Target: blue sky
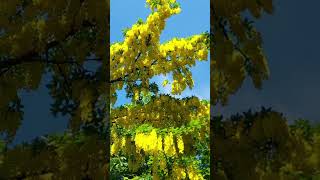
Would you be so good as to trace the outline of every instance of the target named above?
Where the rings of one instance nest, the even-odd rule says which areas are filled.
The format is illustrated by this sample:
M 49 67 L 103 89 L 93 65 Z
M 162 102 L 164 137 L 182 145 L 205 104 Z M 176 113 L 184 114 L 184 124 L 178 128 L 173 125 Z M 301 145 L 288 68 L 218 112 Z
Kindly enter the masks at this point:
M 208 0 L 189 1 L 183 0 L 178 0 L 181 6 L 182 12 L 168 19 L 166 27 L 161 36 L 160 41 L 163 42 L 171 39 L 174 37 L 187 37 L 207 31 L 210 29 L 210 1 Z M 111 25 L 110 23 L 111 43 L 121 41 L 123 41 L 122 33 L 122 29 L 130 27 L 141 17 L 144 21 L 151 11 L 145 5 L 145 0 L 136 0 L 132 1 L 126 0 L 111 0 L 110 13 Z M 196 66 L 192 68 L 192 71 L 195 84 L 194 88 L 192 90 L 186 89 L 180 97 L 195 95 L 202 99 L 210 99 L 210 66 L 209 61 L 197 62 Z M 170 77 L 159 76 L 153 78 L 152 81 L 158 82 L 159 87 L 161 92 L 168 93 L 170 92 L 170 86 L 163 88 L 161 84 L 164 79 L 170 79 Z M 118 94 L 118 100 L 116 105 L 120 105 L 131 101 L 124 97 L 124 91 L 120 91 Z

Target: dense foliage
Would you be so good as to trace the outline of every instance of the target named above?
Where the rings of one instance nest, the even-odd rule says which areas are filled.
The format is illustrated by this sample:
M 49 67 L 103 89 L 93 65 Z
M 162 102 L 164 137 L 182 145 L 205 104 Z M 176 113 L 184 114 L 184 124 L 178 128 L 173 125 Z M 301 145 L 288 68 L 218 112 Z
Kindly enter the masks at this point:
M 108 26 L 109 1 L 81 0 L 12 0 L 0 2 L 0 179 L 178 179 L 209 179 L 209 173 L 215 179 L 320 179 L 320 126 L 312 125 L 306 120 L 298 120 L 289 125 L 284 117 L 280 113 L 264 108 L 259 112 L 247 112 L 226 118 L 212 114 L 209 119 L 210 103 L 194 97 L 180 99 L 168 94 L 160 94 L 156 83 L 150 83 L 150 79 L 156 75 L 172 73 L 173 82 L 165 80 L 163 86 L 171 85 L 173 94 L 181 94 L 187 87 L 192 88 L 194 83 L 190 69 L 199 60 L 207 60 L 210 36 L 211 60 L 211 107 L 219 103 L 226 105 L 230 95 L 236 93 L 246 77 L 251 77 L 256 88 L 261 88 L 263 80 L 268 78 L 269 72 L 266 59 L 263 52 L 261 34 L 255 29 L 253 20 L 259 18 L 265 12 L 269 13 L 273 11 L 272 0 L 251 1 L 241 0 L 211 0 L 211 36 L 207 33 L 179 39 L 175 38 L 162 44 L 158 41 L 167 19 L 181 11 L 179 4 L 174 0 L 147 0 L 148 7 L 153 11 L 145 21 L 140 20 L 130 28 L 124 31 L 124 41 L 112 44 L 107 50 L 109 38 Z M 54 115 L 60 114 L 69 118 L 68 130 L 61 134 L 41 136 L 29 143 L 24 143 L 13 147 L 9 146 L 22 122 L 24 109 L 19 93 L 23 90 L 37 90 L 43 77 L 50 77 L 47 86 L 53 99 L 51 110 Z M 132 99 L 132 103 L 117 107 L 112 106 L 117 101 L 118 90 L 125 88 L 127 97 Z M 98 66 L 93 70 L 89 66 Z M 111 157 L 109 166 L 109 152 Z
M 299 119 L 289 125 L 287 120 L 281 113 L 268 109 L 262 108 L 261 112 L 254 112 L 250 111 L 234 115 L 229 118 L 225 119 L 221 116 L 214 117 L 214 125 L 215 135 L 212 140 L 216 145 L 216 150 L 213 155 L 217 158 L 214 165 L 217 167 L 218 171 L 214 179 L 226 179 L 230 180 L 235 179 L 259 179 L 266 180 L 270 179 L 289 180 L 312 179 L 320 179 L 320 160 L 319 156 L 320 150 L 320 124 L 310 124 L 307 120 Z
M 268 79 L 269 73 L 268 64 L 262 46 L 263 42 L 260 32 L 255 29 L 254 21 L 260 18 L 265 13 L 273 13 L 273 5 L 272 0 L 246 1 L 248 0 L 215 0 L 211 2 L 211 30 L 212 38 L 211 49 L 213 55 L 211 61 L 211 101 L 213 106 L 219 103 L 226 105 L 229 96 L 236 93 L 241 86 L 246 77 L 250 77 L 253 83 L 256 88 L 262 88 L 262 81 Z
M 167 94 L 159 94 L 158 85 L 150 82 L 151 78 L 157 75 L 171 73 L 173 77 L 172 83 L 167 80 L 163 81 L 164 86 L 171 84 L 171 95 L 179 94 L 188 87 L 192 88 L 194 84 L 190 68 L 194 66 L 197 60 L 206 60 L 208 56 L 209 44 L 209 37 L 207 33 L 179 39 L 175 38 L 167 42 L 160 44 L 160 35 L 165 27 L 166 20 L 173 15 L 180 13 L 180 5 L 174 0 L 146 0 L 147 4 L 152 11 L 145 21 L 141 20 L 125 31 L 123 41 L 112 44 L 110 48 L 111 68 L 111 103 L 116 102 L 117 91 L 125 87 L 128 97 L 132 99 L 132 103 L 119 107 L 112 107 L 111 112 L 112 125 L 111 130 L 111 175 L 113 179 L 128 178 L 138 179 L 143 177 L 157 179 L 163 178 L 176 179 L 198 179 L 209 178 L 209 161 L 203 163 L 204 159 L 199 156 L 199 146 L 208 146 L 209 140 L 208 132 L 209 114 L 209 102 L 201 101 L 196 97 L 190 97 L 179 99 Z
M 216 105 L 227 105 L 228 103 L 229 96 L 235 94 L 240 88 L 247 77 L 251 78 L 253 83 L 256 88 L 262 88 L 262 81 L 269 78 L 269 70 L 267 60 L 262 48 L 263 44 L 262 37 L 259 31 L 258 32 L 253 23 L 257 20 L 265 13 L 273 13 L 273 1 L 271 0 L 252 1 L 240 0 L 215 0 L 210 2 L 211 12 L 210 26 L 211 24 L 211 40 L 210 47 L 212 55 L 211 57 L 210 74 L 211 81 L 210 88 L 211 92 L 210 99 L 211 108 L 215 108 Z M 216 132 L 212 126 L 213 126 L 215 120 L 212 118 L 215 114 L 211 114 L 210 142 L 210 148 L 212 152 L 216 152 L 220 148 L 214 141 Z M 213 177 L 217 177 L 218 169 L 215 165 L 218 160 L 215 153 L 212 153 L 210 163 L 212 168 L 211 173 Z
M 20 179 L 50 173 L 53 179 L 72 179 L 89 178 L 100 179 L 107 176 L 108 164 L 108 133 L 106 123 L 107 114 L 109 107 L 108 98 L 109 94 L 108 81 L 109 63 L 108 59 L 109 23 L 109 0 L 57 0 L 53 1 L 41 0 L 11 0 L 9 1 L 0 1 L 0 132 L 2 141 L 1 145 L 2 149 L 0 165 L 0 179 Z M 22 123 L 24 111 L 22 102 L 21 91 L 31 91 L 36 90 L 41 86 L 44 79 L 53 101 L 51 105 L 51 112 L 55 115 L 62 115 L 68 118 L 68 130 L 63 134 L 54 137 L 40 138 L 29 145 L 23 144 L 12 147 L 10 145 Z M 35 108 L 33 114 L 39 113 Z

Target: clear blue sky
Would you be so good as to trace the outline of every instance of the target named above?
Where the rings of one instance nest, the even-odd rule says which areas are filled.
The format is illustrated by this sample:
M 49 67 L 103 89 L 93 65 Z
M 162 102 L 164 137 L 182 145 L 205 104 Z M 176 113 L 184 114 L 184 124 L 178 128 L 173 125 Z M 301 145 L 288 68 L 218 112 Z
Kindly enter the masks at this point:
M 210 0 L 204 0 L 192 1 L 188 0 L 176 0 L 180 3 L 182 11 L 179 15 L 175 15 L 168 19 L 165 30 L 163 32 L 160 39 L 161 42 L 169 40 L 174 37 L 187 37 L 207 31 L 210 29 Z M 126 0 L 111 0 L 110 12 L 111 25 L 110 23 L 111 43 L 121 41 L 123 41 L 122 32 L 123 28 L 130 27 L 141 17 L 144 21 L 151 11 L 145 7 L 145 0 L 136 0 L 132 1 Z M 181 96 L 187 96 L 195 95 L 200 98 L 209 100 L 210 96 L 210 67 L 209 60 L 204 62 L 198 62 L 194 68 L 192 69 L 195 85 L 192 90 L 187 89 Z M 152 79 L 153 81 L 158 82 L 161 92 L 169 93 L 170 89 L 168 88 L 162 88 L 161 81 L 167 78 L 160 76 Z M 116 105 L 124 104 L 131 101 L 124 98 L 124 91 L 120 91 Z

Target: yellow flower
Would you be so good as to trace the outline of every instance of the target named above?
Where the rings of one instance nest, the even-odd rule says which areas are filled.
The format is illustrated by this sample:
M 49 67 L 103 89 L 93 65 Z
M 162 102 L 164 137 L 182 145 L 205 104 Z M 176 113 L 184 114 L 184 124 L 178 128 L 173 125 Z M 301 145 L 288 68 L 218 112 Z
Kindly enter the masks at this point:
M 112 155 L 116 154 L 117 150 L 115 144 L 112 144 L 111 147 L 111 155 Z
M 153 129 L 150 134 L 148 140 L 150 142 L 148 142 L 150 145 L 149 149 L 153 151 L 157 150 L 157 134 L 155 129 Z
M 168 80 L 164 80 L 162 84 L 164 88 L 168 83 Z
M 134 94 L 134 100 L 139 100 L 139 91 L 135 91 Z
M 184 179 L 186 178 L 186 174 L 185 170 L 177 165 L 177 163 L 174 163 L 173 168 L 173 177 L 175 177 L 175 179 L 181 180 L 179 179 Z
M 200 50 L 199 50 L 197 54 L 199 58 L 199 59 L 203 60 L 207 59 L 207 51 L 203 49 L 202 49 Z
M 170 13 L 175 14 L 179 14 L 181 12 L 181 8 L 177 8 L 171 11 L 173 12 Z
M 203 180 L 204 179 L 203 176 L 195 171 L 194 167 L 188 167 L 188 175 L 190 180 Z
M 147 134 L 141 133 L 137 133 L 134 140 L 137 148 L 138 153 L 140 149 L 142 149 L 146 152 L 148 153 L 152 152 L 156 152 L 158 148 L 158 140 L 157 136 L 156 129 L 154 129 L 150 132 L 152 133 Z
M 167 154 L 169 156 L 174 156 L 176 154 L 173 141 L 173 135 L 171 131 L 168 136 L 167 134 L 164 140 L 164 150 L 165 154 Z
M 126 138 L 124 137 L 122 137 L 121 142 L 121 147 L 124 147 L 126 143 Z
M 183 153 L 184 149 L 184 144 L 181 136 L 179 135 L 177 138 L 177 143 L 179 151 L 179 153 Z
M 157 140 L 157 149 L 159 152 L 163 151 L 162 138 L 160 135 Z

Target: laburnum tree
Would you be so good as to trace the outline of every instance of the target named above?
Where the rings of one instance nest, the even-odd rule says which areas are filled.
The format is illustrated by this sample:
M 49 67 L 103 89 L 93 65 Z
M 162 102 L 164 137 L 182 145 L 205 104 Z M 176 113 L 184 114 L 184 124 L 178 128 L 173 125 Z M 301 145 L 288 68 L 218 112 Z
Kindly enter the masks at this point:
M 77 0 L 59 0 L 54 2 L 50 2 L 42 0 L 15 0 L 13 1 L 1 1 L 0 6 L 0 78 L 1 85 L 0 96 L 1 100 L 0 109 L 0 117 L 3 129 L 9 139 L 15 133 L 20 124 L 20 120 L 22 116 L 20 98 L 18 92 L 21 90 L 36 90 L 46 73 L 51 75 L 51 81 L 46 82 L 54 101 L 52 105 L 52 112 L 56 114 L 59 113 L 72 115 L 69 126 L 77 130 L 83 121 L 90 121 L 103 114 L 96 109 L 94 113 L 90 111 L 96 108 L 96 104 L 92 102 L 103 101 L 101 97 L 106 96 L 108 73 L 106 76 L 107 64 L 107 53 L 106 48 L 109 34 L 107 33 L 109 1 Z M 93 71 L 89 67 L 90 63 L 98 65 L 97 69 Z
M 174 0 L 146 0 L 147 5 L 152 11 L 145 21 L 140 20 L 130 28 L 124 31 L 124 40 L 110 45 L 111 104 L 115 104 L 118 90 L 125 88 L 127 97 L 132 99 L 132 103 L 117 107 L 112 106 L 111 113 L 111 175 L 112 179 L 128 178 L 137 179 L 141 178 L 164 179 L 209 179 L 209 159 L 202 158 L 200 151 L 206 149 L 208 158 L 209 144 L 209 102 L 200 100 L 196 97 L 176 98 L 172 95 L 181 94 L 187 87 L 192 88 L 194 84 L 190 68 L 194 66 L 197 60 L 207 60 L 209 48 L 209 34 L 205 33 L 184 38 L 176 38 L 160 44 L 160 35 L 165 27 L 167 19 L 181 11 L 179 4 Z M 172 82 L 165 80 L 162 85 L 171 84 L 171 94 L 161 94 L 158 89 L 158 84 L 149 82 L 151 78 L 158 75 L 165 75 L 170 73 L 174 76 Z
M 273 13 L 273 0 L 258 0 L 254 1 L 240 0 L 216 0 L 211 2 L 211 27 L 212 41 L 211 45 L 214 50 L 211 62 L 211 73 L 212 81 L 210 89 L 212 94 L 211 99 L 212 105 L 221 104 L 226 105 L 229 96 L 236 93 L 241 86 L 246 77 L 250 77 L 253 83 L 256 88 L 262 88 L 262 81 L 268 79 L 269 73 L 268 64 L 262 47 L 263 43 L 261 34 L 254 26 L 254 20 L 260 18 L 265 13 Z
M 299 119 L 293 123 L 289 124 L 287 119 L 280 113 L 275 111 L 270 108 L 263 108 L 258 112 L 253 112 L 250 110 L 241 114 L 237 114 L 233 115 L 229 118 L 224 118 L 221 116 L 214 116 L 214 127 L 215 135 L 213 140 L 218 148 L 214 153 L 217 161 L 217 172 L 214 179 L 223 179 L 227 180 L 234 179 L 246 179 L 250 180 L 259 179 L 265 180 L 272 179 L 289 180 L 308 179 L 319 179 L 320 175 L 320 161 L 319 154 L 320 136 L 319 125 L 312 125 L 307 120 Z
M 108 98 L 109 94 L 109 60 L 108 56 L 109 30 L 109 0 L 58 0 L 54 1 L 40 0 L 11 0 L 9 1 L 0 1 L 0 131 L 1 135 L 0 172 L 0 179 L 37 179 L 41 178 L 56 179 L 106 179 L 108 175 L 108 154 L 109 136 L 107 128 L 107 117 L 109 106 Z M 48 135 L 37 138 L 31 142 L 17 145 L 13 147 L 9 145 L 13 140 L 19 127 L 22 123 L 24 110 L 20 91 L 36 91 L 39 86 L 44 86 L 41 82 L 45 83 L 53 100 L 51 111 L 54 115 L 65 116 L 68 120 L 68 128 L 65 133 L 54 135 Z M 34 109 L 34 115 L 39 111 Z
M 306 120 L 299 120 L 289 126 L 288 120 L 280 113 L 270 109 L 262 108 L 260 112 L 254 113 L 251 111 L 233 115 L 229 118 L 224 118 L 215 114 L 211 113 L 211 132 L 210 136 L 211 146 L 211 174 L 214 179 L 291 179 L 319 179 L 319 129 L 311 125 Z M 266 59 L 262 47 L 263 43 L 261 35 L 254 26 L 254 21 L 258 19 L 265 13 L 273 13 L 273 0 L 252 1 L 240 0 L 216 0 L 211 2 L 211 32 L 212 36 L 211 47 L 213 49 L 211 63 L 211 108 L 218 104 L 227 105 L 229 96 L 236 93 L 241 86 L 246 77 L 250 77 L 253 83 L 256 88 L 261 88 L 263 80 L 267 79 L 269 75 L 269 71 Z
M 210 48 L 212 52 L 210 70 L 211 81 L 210 86 L 211 96 L 210 103 L 212 108 L 219 104 L 224 106 L 227 105 L 229 96 L 235 94 L 242 85 L 246 78 L 251 78 L 253 83 L 256 88 L 262 88 L 262 81 L 268 79 L 269 74 L 269 70 L 266 58 L 262 48 L 263 43 L 261 35 L 259 31 L 257 31 L 254 25 L 254 21 L 260 18 L 265 13 L 273 13 L 273 1 L 271 0 L 250 1 L 244 0 L 215 0 L 210 2 L 211 12 L 211 33 L 211 39 Z M 211 132 L 210 132 L 211 159 L 210 163 L 212 168 L 211 173 L 213 177 L 217 177 L 218 158 L 217 153 L 226 149 L 214 142 L 214 138 L 215 134 L 214 127 L 210 127 Z M 211 126 L 214 124 L 214 118 L 212 118 Z M 211 117 L 215 116 L 212 112 Z
M 0 144 L 0 178 L 5 179 L 41 178 L 54 179 L 99 179 L 127 177 L 132 178 L 171 178 L 208 179 L 209 153 L 209 104 L 194 97 L 179 99 L 163 94 L 159 94 L 158 85 L 149 82 L 153 76 L 170 73 L 173 75 L 172 94 L 178 94 L 193 84 L 190 68 L 198 60 L 206 60 L 209 41 L 208 33 L 180 39 L 175 38 L 160 45 L 159 36 L 165 25 L 166 19 L 180 11 L 178 4 L 171 0 L 159 0 L 147 1 L 152 12 L 145 22 L 140 21 L 125 32 L 124 42 L 112 44 L 108 58 L 108 13 L 109 1 L 81 0 L 58 0 L 54 1 L 36 0 L 13 0 L 0 2 L 0 131 L 5 139 Z M 211 4 L 211 40 L 210 45 L 212 57 L 211 62 L 211 104 L 227 104 L 228 97 L 237 91 L 246 77 L 251 77 L 255 86 L 261 89 L 262 81 L 268 78 L 269 71 L 263 51 L 261 34 L 254 28 L 252 15 L 258 19 L 263 12 L 272 13 L 272 0 L 251 1 L 241 0 L 213 0 Z M 246 123 L 239 121 L 237 131 L 233 127 L 234 123 L 223 123 L 213 118 L 210 139 L 213 143 L 211 165 L 214 169 L 210 172 L 214 178 L 234 179 L 241 176 L 245 179 L 259 177 L 278 179 L 277 172 L 272 174 L 272 166 L 266 165 L 265 156 L 269 158 L 273 148 L 267 148 L 264 154 L 255 149 L 263 146 L 266 139 L 274 138 L 274 134 L 288 135 L 286 127 L 278 113 L 269 113 L 267 118 L 261 115 L 254 116 L 259 119 L 250 130 L 250 137 L 248 138 Z M 8 147 L 21 123 L 23 108 L 19 91 L 37 89 L 43 76 L 53 77 L 47 85 L 54 100 L 51 111 L 55 114 L 60 113 L 69 117 L 69 130 L 63 134 L 40 137 L 31 142 L 12 147 Z M 319 157 L 319 136 L 308 142 L 300 139 L 308 132 L 295 127 L 295 134 L 284 137 L 295 137 L 294 143 L 282 144 L 274 167 L 282 167 L 281 176 L 285 178 L 297 178 L 319 169 L 319 162 L 315 160 Z M 111 111 L 111 141 L 110 143 L 106 112 L 109 108 L 108 95 L 112 104 L 116 102 L 117 90 L 126 88 L 127 97 L 132 98 L 132 103 L 118 108 L 113 107 Z M 297 147 L 290 160 L 278 165 L 288 146 Z M 108 148 L 111 142 L 111 177 L 108 176 Z M 313 152 L 308 161 L 303 161 L 304 154 Z M 92 71 L 87 65 L 93 63 L 99 67 Z M 273 123 L 270 127 L 265 119 L 272 119 Z M 256 160 L 248 152 L 258 153 Z M 260 145 L 248 143 L 247 139 L 252 140 Z M 275 137 L 275 141 L 288 142 Z M 107 71 L 110 63 L 111 72 Z M 306 163 L 308 168 L 302 169 Z M 223 136 L 227 133 L 233 136 Z M 239 151 L 229 151 L 233 148 Z

